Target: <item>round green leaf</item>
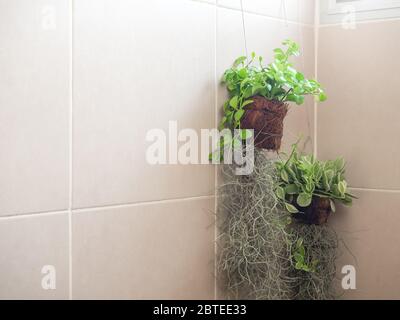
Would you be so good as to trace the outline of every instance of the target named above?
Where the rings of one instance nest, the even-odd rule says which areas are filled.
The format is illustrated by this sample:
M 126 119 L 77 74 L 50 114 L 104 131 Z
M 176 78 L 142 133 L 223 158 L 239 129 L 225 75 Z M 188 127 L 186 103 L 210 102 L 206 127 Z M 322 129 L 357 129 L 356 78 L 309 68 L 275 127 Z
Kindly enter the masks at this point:
M 322 102 L 327 100 L 327 98 L 326 94 L 322 92 L 322 93 L 319 94 L 319 101 Z
M 276 194 L 279 199 L 284 200 L 285 200 L 285 190 L 281 187 L 277 187 L 276 190 Z
M 299 212 L 296 207 L 291 204 L 287 203 L 285 203 L 286 210 L 291 213 L 297 213 Z
M 299 193 L 299 191 L 298 187 L 294 184 L 290 184 L 285 187 L 285 192 L 288 194 L 295 194 Z
M 312 195 L 307 193 L 301 193 L 297 198 L 297 204 L 302 207 L 306 207 L 310 205 L 312 200 Z
M 288 174 L 285 169 L 282 169 L 281 172 L 281 176 L 282 180 L 288 183 L 288 178 L 289 180 Z

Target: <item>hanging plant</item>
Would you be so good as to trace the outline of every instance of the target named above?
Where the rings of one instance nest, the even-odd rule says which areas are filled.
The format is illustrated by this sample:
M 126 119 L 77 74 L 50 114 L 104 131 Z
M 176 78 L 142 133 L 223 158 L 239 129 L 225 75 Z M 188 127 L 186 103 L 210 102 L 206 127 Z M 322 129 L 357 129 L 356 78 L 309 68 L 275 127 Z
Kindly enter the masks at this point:
M 315 224 L 319 225 L 325 223 L 328 219 L 330 213 L 335 211 L 335 200 L 349 206 L 352 204 L 352 199 L 356 197 L 347 191 L 347 183 L 344 177 L 345 169 L 345 164 L 343 159 L 339 158 L 335 160 L 319 161 L 311 155 L 299 155 L 297 151 L 297 145 L 295 144 L 289 157 L 287 160 L 278 160 L 276 163 L 279 179 L 276 189 L 276 195 L 282 201 L 285 208 L 297 218 L 308 224 Z
M 219 189 L 218 200 L 218 253 L 217 266 L 219 287 L 226 298 L 241 299 L 331 299 L 337 297 L 335 282 L 336 268 L 335 264 L 339 239 L 334 230 L 328 225 L 313 225 L 305 224 L 286 210 L 282 200 L 277 197 L 276 186 L 281 182 L 275 159 L 271 159 L 259 149 L 255 149 L 255 170 L 248 176 L 237 176 L 233 165 L 224 165 L 221 169 L 223 183 Z
M 260 149 L 254 149 L 254 170 L 247 175 L 236 175 L 235 165 L 225 165 L 221 171 L 224 184 L 219 188 L 218 211 L 219 223 L 218 252 L 218 274 L 222 290 L 229 298 L 270 299 L 332 299 L 336 297 L 334 283 L 336 272 L 336 257 L 339 241 L 335 232 L 326 222 L 331 212 L 335 211 L 335 201 L 350 205 L 354 197 L 347 189 L 347 183 L 344 177 L 345 165 L 343 159 L 320 161 L 309 155 L 299 155 L 296 143 L 286 160 L 272 159 Z M 289 61 L 291 57 L 299 55 L 299 46 L 289 39 L 283 42 L 284 47 L 275 49 L 274 61 L 265 66 L 262 59 L 253 53 L 250 59 L 239 57 L 230 69 L 225 71 L 223 78 L 230 96 L 223 106 L 223 114 L 219 129 L 254 129 L 254 145 L 262 149 L 279 151 L 283 131 L 283 122 L 288 110 L 288 102 L 302 104 L 306 95 L 312 95 L 319 101 L 326 101 L 326 96 L 318 81 L 306 79 L 303 74 L 295 70 Z M 221 138 L 219 149 L 211 155 L 221 157 L 221 151 L 228 146 L 240 146 L 249 136 L 249 130 L 241 130 L 230 139 Z
M 232 67 L 225 71 L 222 81 L 226 84 L 229 94 L 229 98 L 224 104 L 223 109 L 224 113 L 220 125 L 220 129 L 226 128 L 233 129 L 254 129 L 255 146 L 269 150 L 279 150 L 283 133 L 283 122 L 288 110 L 288 102 L 294 102 L 298 105 L 303 104 L 306 95 L 313 95 L 320 101 L 326 100 L 326 95 L 318 82 L 314 80 L 309 80 L 301 73 L 295 70 L 293 66 L 289 61 L 291 57 L 299 55 L 299 46 L 293 40 L 287 40 L 283 42 L 285 49 L 278 48 L 274 49 L 274 61 L 267 65 L 263 66 L 263 58 L 258 56 L 253 52 L 249 61 L 244 55 L 236 59 Z

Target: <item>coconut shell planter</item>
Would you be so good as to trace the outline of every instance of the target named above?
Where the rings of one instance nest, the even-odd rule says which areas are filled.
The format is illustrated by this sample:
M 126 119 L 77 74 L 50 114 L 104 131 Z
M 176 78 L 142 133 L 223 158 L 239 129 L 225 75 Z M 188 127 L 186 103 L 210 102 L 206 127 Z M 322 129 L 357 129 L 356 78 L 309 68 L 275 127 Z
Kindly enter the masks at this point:
M 250 98 L 253 102 L 245 107 L 245 112 L 241 120 L 241 129 L 254 129 L 254 145 L 259 148 L 276 151 L 280 149 L 283 132 L 283 122 L 288 110 L 288 104 L 280 101 L 270 100 L 261 96 L 257 96 Z
M 335 210 L 335 201 L 350 205 L 354 196 L 348 192 L 344 177 L 345 165 L 343 159 L 320 161 L 309 155 L 301 155 L 294 144 L 289 156 L 270 159 L 263 150 L 279 152 L 284 131 L 284 122 L 290 103 L 301 105 L 306 95 L 311 95 L 321 102 L 327 98 L 318 81 L 308 79 L 300 72 L 296 71 L 289 61 L 291 57 L 299 55 L 299 47 L 294 41 L 286 40 L 283 48 L 275 48 L 274 60 L 265 66 L 262 57 L 258 57 L 253 53 L 250 58 L 240 56 L 222 76 L 230 97 L 224 104 L 220 130 L 253 129 L 254 148 L 254 170 L 246 176 L 236 175 L 235 165 L 224 165 L 222 171 L 224 184 L 219 189 L 218 214 L 220 218 L 218 248 L 219 255 L 217 266 L 221 289 L 227 297 L 239 299 L 333 299 L 335 295 L 332 284 L 336 274 L 335 263 L 338 240 L 335 232 L 326 223 Z M 247 130 L 245 135 L 233 135 L 232 146 L 247 143 Z M 221 146 L 226 147 L 227 143 L 223 140 Z M 221 147 L 216 155 L 221 156 Z
M 296 206 L 299 211 L 303 210 L 303 212 L 295 214 L 294 217 L 300 221 L 304 223 L 309 224 L 321 225 L 327 222 L 329 217 L 332 212 L 331 203 L 330 199 L 317 197 L 314 196 L 312 199 L 311 205 L 307 207 L 303 208 Z

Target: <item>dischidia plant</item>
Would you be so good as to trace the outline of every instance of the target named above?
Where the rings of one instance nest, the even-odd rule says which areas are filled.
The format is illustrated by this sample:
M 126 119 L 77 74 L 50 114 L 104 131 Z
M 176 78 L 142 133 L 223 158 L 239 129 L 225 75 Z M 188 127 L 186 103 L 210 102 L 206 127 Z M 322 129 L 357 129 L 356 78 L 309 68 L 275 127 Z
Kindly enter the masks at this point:
M 317 160 L 313 155 L 300 155 L 297 151 L 297 145 L 295 144 L 290 155 L 287 160 L 278 160 L 276 164 L 279 179 L 277 183 L 276 194 L 288 211 L 305 222 L 311 224 L 322 224 L 326 222 L 331 212 L 335 212 L 335 206 L 334 201 L 340 202 L 346 205 L 352 205 L 352 199 L 356 197 L 347 191 L 347 183 L 344 176 L 345 170 L 345 163 L 343 159 L 339 158 L 335 160 L 321 161 Z
M 270 150 L 279 150 L 283 131 L 283 120 L 287 113 L 288 102 L 294 102 L 298 105 L 302 104 L 306 95 L 313 95 L 320 101 L 326 100 L 326 96 L 320 84 L 314 80 L 306 79 L 304 75 L 296 70 L 290 61 L 291 57 L 300 55 L 299 45 L 291 40 L 285 40 L 283 44 L 285 48 L 274 48 L 274 61 L 266 65 L 262 64 L 264 59 L 253 52 L 250 59 L 244 56 L 237 58 L 232 67 L 225 71 L 222 82 L 226 84 L 229 95 L 229 99 L 223 104 L 223 115 L 219 128 L 240 129 L 254 129 L 255 146 Z

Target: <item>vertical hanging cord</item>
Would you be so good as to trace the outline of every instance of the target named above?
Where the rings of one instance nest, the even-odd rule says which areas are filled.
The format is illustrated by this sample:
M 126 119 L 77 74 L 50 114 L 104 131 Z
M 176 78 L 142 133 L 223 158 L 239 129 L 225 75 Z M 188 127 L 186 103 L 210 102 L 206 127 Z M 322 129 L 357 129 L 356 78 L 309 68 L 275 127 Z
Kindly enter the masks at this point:
M 301 50 L 304 52 L 305 48 L 303 47 L 304 43 L 304 38 L 303 29 L 301 21 L 301 17 L 303 12 L 302 9 L 301 5 L 301 1 L 300 1 L 298 6 L 297 19 L 297 29 L 299 38 L 299 42 Z M 307 145 L 307 144 L 312 143 L 312 137 L 313 133 L 311 127 L 311 123 L 310 116 L 308 108 L 305 108 L 307 127 L 308 134 L 304 137 L 305 139 L 303 142 L 303 149 L 306 149 Z M 305 59 L 304 55 L 303 55 L 300 60 L 302 70 L 305 71 Z
M 285 23 L 286 27 L 288 26 L 287 13 L 286 4 L 286 0 L 281 0 L 281 5 L 283 13 Z
M 244 40 L 244 44 L 245 54 L 247 58 L 248 56 L 247 41 L 245 25 L 244 11 L 243 6 L 243 0 L 240 0 L 241 9 L 242 21 L 243 34 Z

